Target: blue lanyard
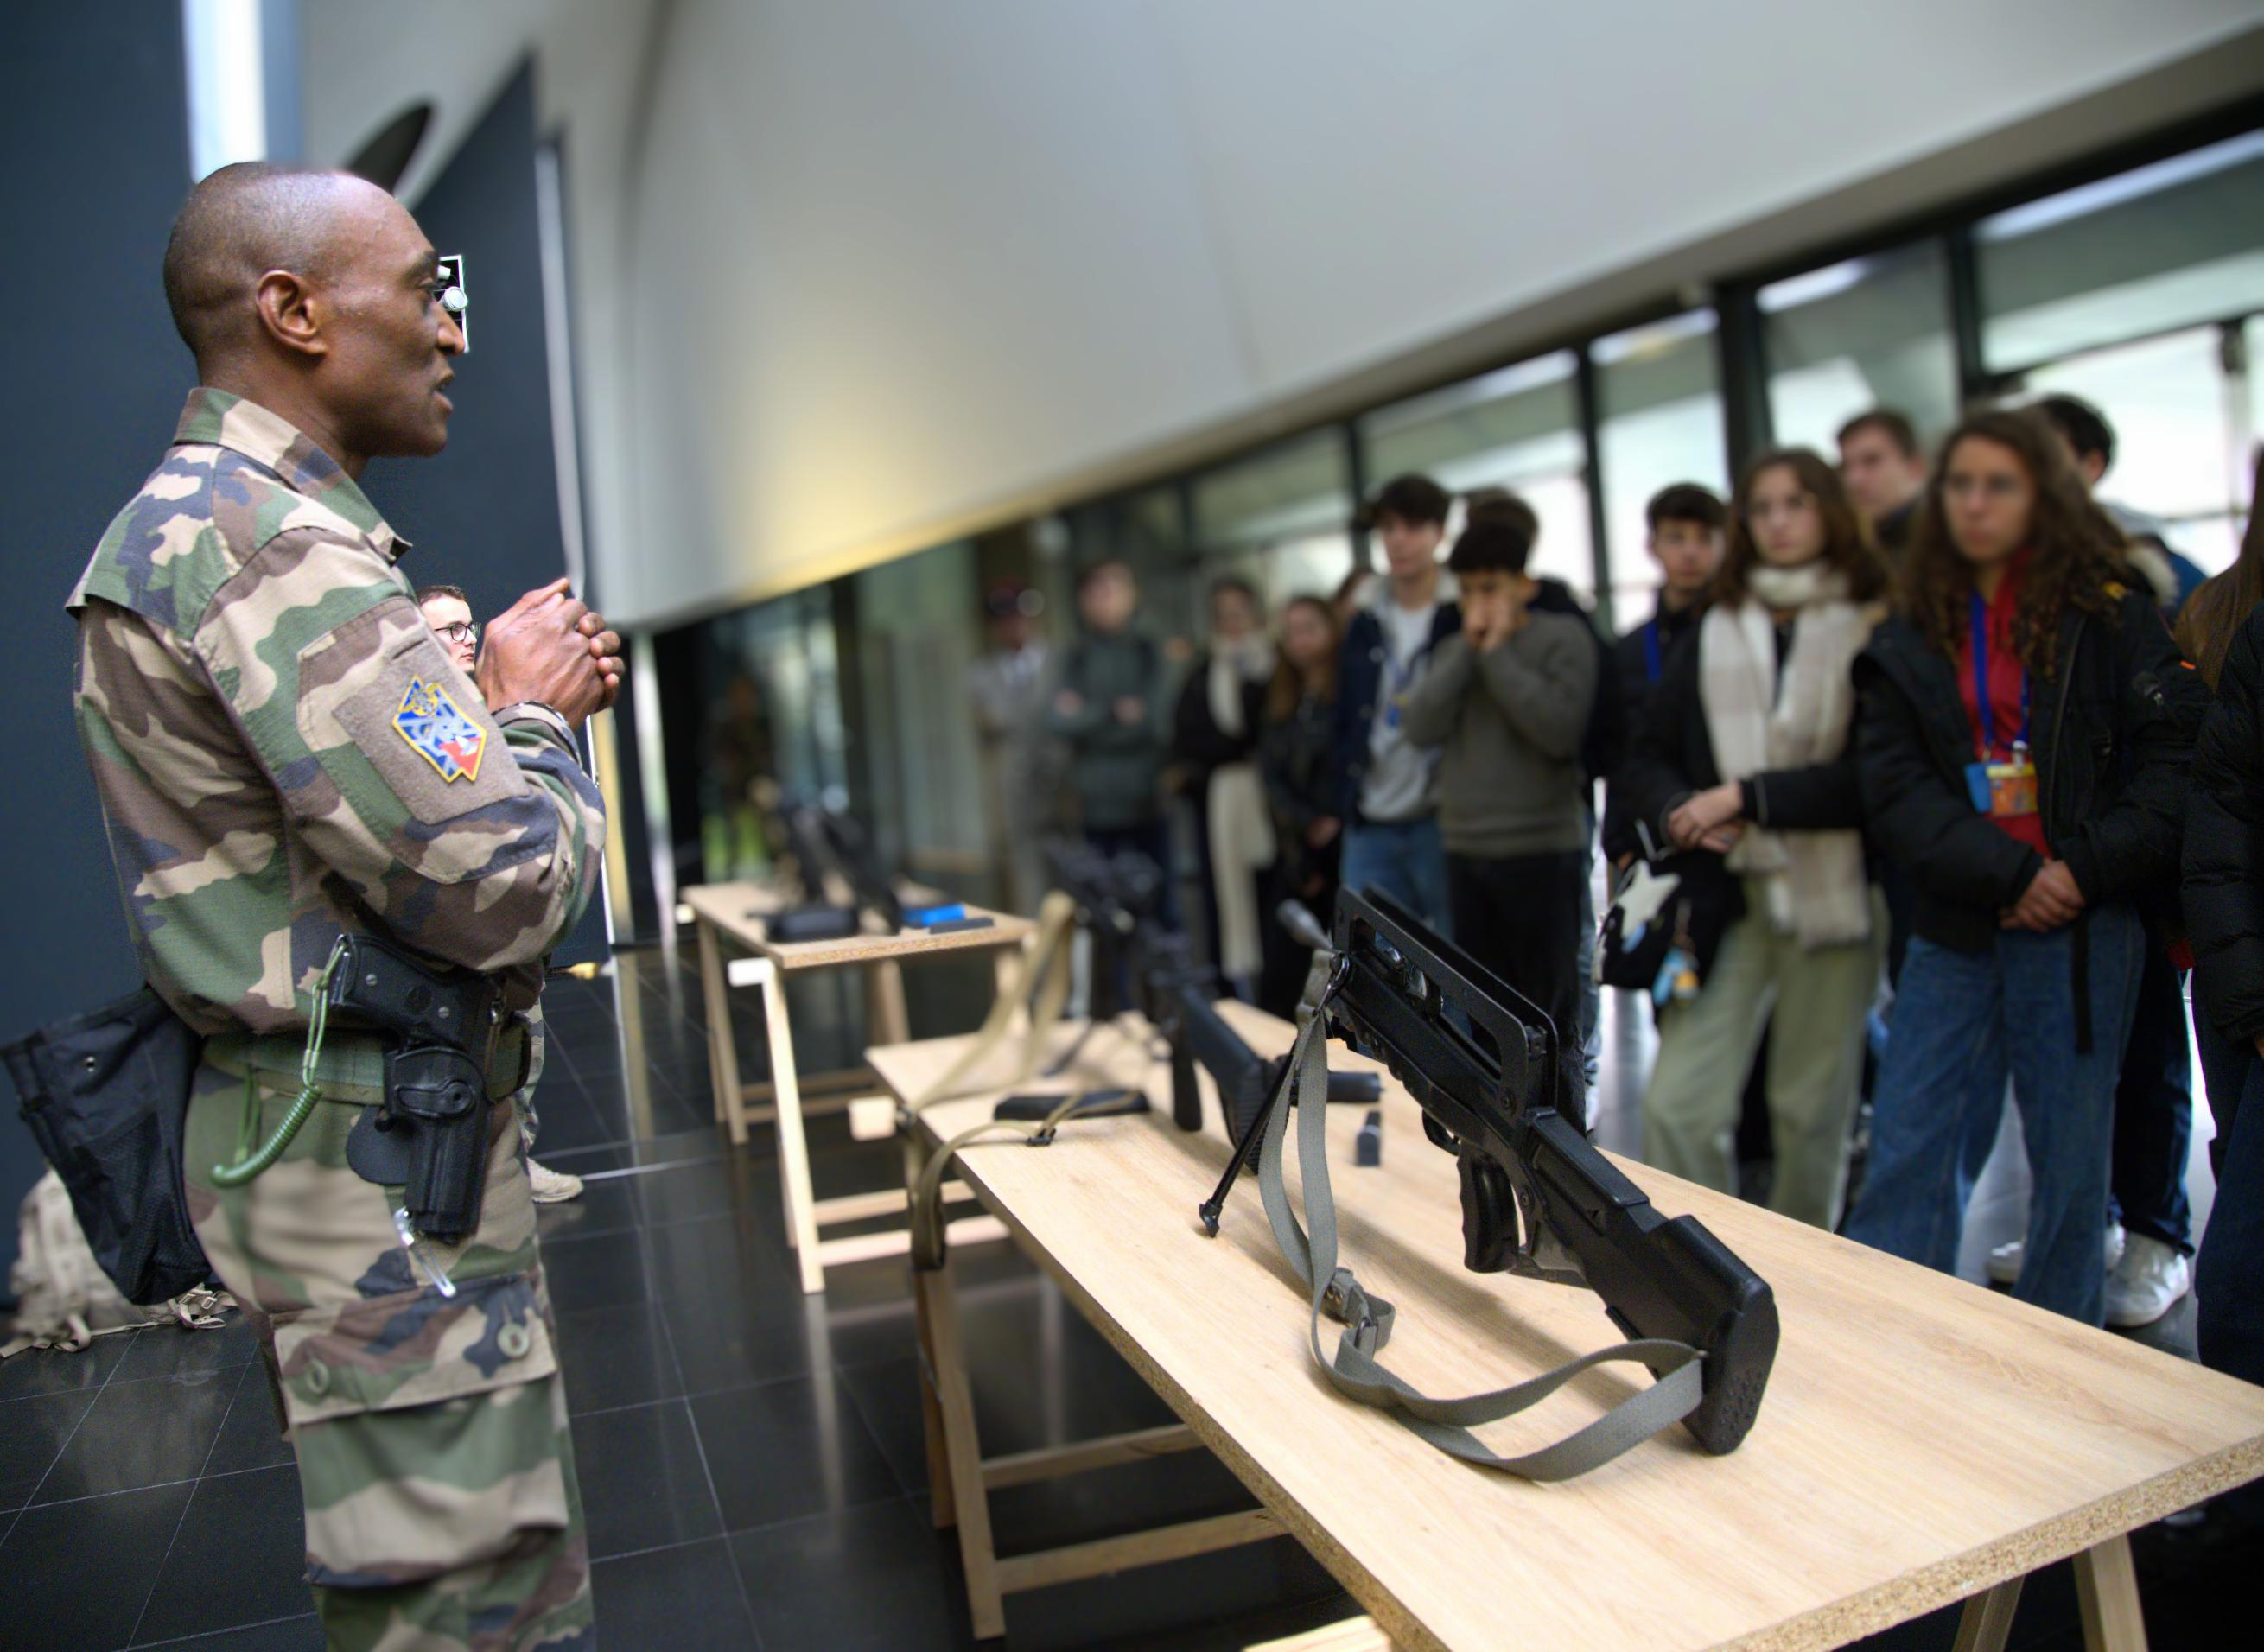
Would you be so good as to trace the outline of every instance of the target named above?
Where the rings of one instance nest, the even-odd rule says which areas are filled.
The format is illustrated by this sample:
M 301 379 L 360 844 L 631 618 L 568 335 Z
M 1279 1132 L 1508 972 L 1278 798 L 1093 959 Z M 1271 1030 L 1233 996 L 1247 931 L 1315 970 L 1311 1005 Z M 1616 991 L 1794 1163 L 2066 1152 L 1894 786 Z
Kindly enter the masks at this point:
M 1659 638 L 1659 620 L 1656 616 L 1643 627 L 1642 633 L 1648 683 L 1657 685 L 1662 675 L 1662 664 Z
M 1994 717 L 1988 684 L 1986 606 L 1977 591 L 1970 594 L 1971 656 L 1984 761 L 1989 760 L 1996 746 Z M 2014 749 L 2026 749 L 2030 733 L 2028 678 L 2023 668 L 2021 692 L 2021 721 Z

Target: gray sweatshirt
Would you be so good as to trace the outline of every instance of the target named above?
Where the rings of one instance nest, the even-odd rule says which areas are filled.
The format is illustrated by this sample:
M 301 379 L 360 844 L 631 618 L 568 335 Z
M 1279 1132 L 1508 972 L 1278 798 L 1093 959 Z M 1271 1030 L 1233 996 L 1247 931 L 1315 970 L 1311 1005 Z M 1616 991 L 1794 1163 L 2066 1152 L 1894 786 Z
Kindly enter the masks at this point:
M 1440 818 L 1446 848 L 1452 853 L 1491 859 L 1582 850 L 1588 829 L 1579 801 L 1578 751 L 1596 690 L 1596 648 L 1582 621 L 1567 615 L 1531 612 L 1524 628 L 1483 655 L 1474 651 L 1464 635 L 1451 636 L 1434 650 L 1430 669 L 1408 693 L 1402 714 L 1406 736 L 1417 745 L 1444 748 L 1439 779 Z

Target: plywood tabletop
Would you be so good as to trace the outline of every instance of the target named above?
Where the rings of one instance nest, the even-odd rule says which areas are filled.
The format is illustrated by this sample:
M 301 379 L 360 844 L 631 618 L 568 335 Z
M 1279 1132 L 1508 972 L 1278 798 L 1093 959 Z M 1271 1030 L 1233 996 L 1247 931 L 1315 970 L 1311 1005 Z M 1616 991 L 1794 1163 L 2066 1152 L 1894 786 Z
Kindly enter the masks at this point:
M 1694 1214 L 1774 1287 L 1783 1343 L 1754 1429 L 1737 1453 L 1712 1458 L 1678 1428 L 1578 1482 L 1542 1487 L 1455 1462 L 1330 1388 L 1307 1352 L 1307 1308 L 1246 1177 L 1228 1206 L 1220 1237 L 1205 1239 L 1195 1216 L 1229 1155 L 1206 1075 L 1206 1130 L 1182 1134 L 1170 1124 L 1168 1075 L 1132 1038 L 1102 1029 L 1079 1060 L 1081 1082 L 1144 1084 L 1155 1112 L 1065 1126 L 1052 1147 L 975 1146 L 958 1171 L 1136 1367 L 1404 1648 L 1830 1647 L 1955 1601 L 2264 1474 L 2264 1390 L 1629 1163 L 1623 1165 L 1665 1214 Z M 1419 1107 L 1387 1078 L 1383 1167 L 1353 1169 L 1351 1139 L 1367 1109 L 1332 1107 L 1329 1134 L 1345 1264 L 1399 1310 L 1384 1362 L 1426 1392 L 1444 1395 L 1501 1387 L 1619 1338 L 1591 1292 L 1462 1270 L 1455 1162 L 1423 1138 Z M 1615 1367 L 1590 1372 L 1536 1411 L 1482 1431 L 1497 1450 L 1526 1450 L 1566 1433 L 1630 1391 Z M 954 1038 L 873 1050 L 867 1059 L 899 1098 L 919 1094 L 966 1042 Z M 920 1127 L 940 1140 L 988 1117 L 997 1091 L 926 1109 Z M 1286 1023 L 1230 1004 L 1227 1017 L 1261 1053 L 1288 1047 Z M 1332 1044 L 1332 1065 L 1373 1067 Z
M 967 916 L 990 918 L 989 927 L 935 934 L 922 929 L 888 932 L 868 911 L 865 916 L 866 932 L 837 939 L 784 943 L 769 940 L 764 921 L 795 903 L 773 887 L 751 881 L 689 887 L 681 892 L 682 902 L 735 943 L 772 960 L 780 971 L 791 972 L 1020 945 L 1035 928 L 1029 919 L 968 904 Z M 947 898 L 933 891 L 910 886 L 903 892 L 914 902 Z

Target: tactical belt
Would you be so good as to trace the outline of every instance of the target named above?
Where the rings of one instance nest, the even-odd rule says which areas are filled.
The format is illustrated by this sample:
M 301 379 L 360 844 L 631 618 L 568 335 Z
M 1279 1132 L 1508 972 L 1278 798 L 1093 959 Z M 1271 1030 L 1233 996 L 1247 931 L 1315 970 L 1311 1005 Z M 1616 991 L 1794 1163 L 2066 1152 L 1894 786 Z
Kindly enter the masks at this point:
M 384 1099 L 384 1060 L 388 1040 L 381 1034 L 330 1031 L 315 1058 L 314 1074 L 324 1100 L 356 1105 L 381 1105 Z M 206 1062 L 229 1076 L 250 1079 L 270 1089 L 288 1092 L 300 1088 L 306 1050 L 306 1034 L 294 1032 L 263 1034 L 232 1032 L 207 1039 L 203 1051 Z M 504 1026 L 487 1063 L 485 1091 L 490 1100 L 502 1100 L 521 1089 L 532 1054 L 526 1024 L 514 1018 Z
M 1428 1397 L 1381 1365 L 1376 1357 L 1390 1337 L 1395 1316 L 1391 1304 L 1366 1293 L 1349 1269 L 1338 1266 L 1338 1232 L 1326 1157 L 1326 1018 L 1323 1005 L 1300 1033 L 1283 1083 L 1295 1083 L 1303 1207 L 1311 1234 L 1300 1226 L 1284 1185 L 1283 1163 L 1288 1106 L 1277 1104 L 1269 1110 L 1258 1168 L 1261 1199 L 1281 1251 L 1310 1293 L 1310 1351 L 1340 1394 L 1383 1410 L 1428 1443 L 1463 1460 L 1535 1481 L 1565 1481 L 1600 1466 L 1679 1422 L 1702 1401 L 1701 1351 L 1682 1342 L 1665 1339 L 1629 1340 L 1581 1357 L 1525 1382 L 1487 1393 L 1448 1399 Z M 1473 1425 L 1501 1420 L 1534 1406 L 1590 1367 L 1615 1361 L 1642 1362 L 1658 1374 L 1658 1380 L 1563 1440 L 1523 1455 L 1506 1457 L 1491 1451 L 1469 1431 Z M 1344 1324 L 1333 1360 L 1323 1348 L 1320 1322 L 1324 1315 Z

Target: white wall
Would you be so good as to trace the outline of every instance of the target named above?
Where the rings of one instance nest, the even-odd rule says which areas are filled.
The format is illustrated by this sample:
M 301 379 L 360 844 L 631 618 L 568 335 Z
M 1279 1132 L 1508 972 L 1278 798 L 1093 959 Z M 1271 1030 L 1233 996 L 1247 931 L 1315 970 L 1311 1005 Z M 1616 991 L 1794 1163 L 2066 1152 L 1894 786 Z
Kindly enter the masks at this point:
M 1913 0 L 1862 8 L 1819 0 L 1623 0 L 1571 9 L 1489 0 L 689 0 L 624 7 L 555 0 L 535 39 L 545 109 L 567 127 L 598 575 L 610 612 L 648 621 L 805 583 L 1264 428 L 1390 376 L 1414 351 L 1433 372 L 1624 304 L 2157 125 L 2260 78 L 2258 0 Z

